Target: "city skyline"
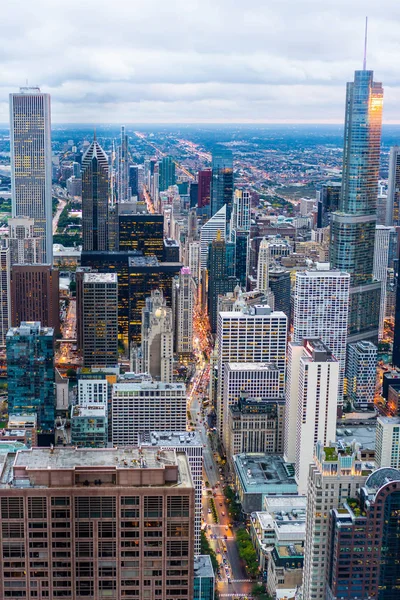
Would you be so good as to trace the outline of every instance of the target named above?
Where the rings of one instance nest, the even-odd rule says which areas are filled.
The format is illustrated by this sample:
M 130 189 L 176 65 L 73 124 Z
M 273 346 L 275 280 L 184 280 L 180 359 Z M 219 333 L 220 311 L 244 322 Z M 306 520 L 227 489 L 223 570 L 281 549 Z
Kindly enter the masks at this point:
M 7 94 L 18 89 L 27 79 L 52 95 L 54 122 L 121 122 L 130 123 L 289 122 L 341 122 L 343 111 L 343 86 L 350 73 L 362 65 L 365 14 L 369 16 L 368 68 L 374 68 L 378 80 L 383 81 L 388 89 L 385 108 L 385 123 L 399 122 L 395 109 L 400 97 L 396 66 L 397 34 L 400 10 L 388 0 L 377 5 L 371 1 L 347 3 L 329 1 L 322 6 L 311 0 L 300 5 L 290 2 L 268 5 L 257 0 L 245 8 L 237 6 L 230 0 L 219 2 L 218 9 L 206 3 L 199 11 L 196 2 L 178 3 L 179 22 L 157 1 L 147 5 L 138 2 L 133 5 L 100 6 L 90 0 L 85 6 L 72 0 L 67 9 L 51 10 L 47 0 L 42 0 L 34 11 L 28 9 L 17 15 L 12 9 L 5 12 L 1 29 L 5 47 L 0 95 L 0 123 L 7 122 Z M 13 29 L 18 25 L 18 46 Z M 30 47 L 29 58 L 25 50 L 27 43 Z

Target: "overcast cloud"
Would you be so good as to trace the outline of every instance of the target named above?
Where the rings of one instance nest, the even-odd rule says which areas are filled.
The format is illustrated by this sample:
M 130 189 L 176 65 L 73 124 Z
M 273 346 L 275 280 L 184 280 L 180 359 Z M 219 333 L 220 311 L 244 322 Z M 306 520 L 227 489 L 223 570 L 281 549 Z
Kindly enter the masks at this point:
M 14 0 L 2 5 L 0 28 L 0 123 L 8 122 L 8 94 L 28 82 L 52 94 L 52 122 L 112 122 L 117 123 L 188 122 L 343 122 L 345 84 L 362 65 L 364 18 L 369 15 L 368 66 L 385 86 L 384 122 L 400 124 L 400 3 L 394 0 L 229 0 L 62 0 Z

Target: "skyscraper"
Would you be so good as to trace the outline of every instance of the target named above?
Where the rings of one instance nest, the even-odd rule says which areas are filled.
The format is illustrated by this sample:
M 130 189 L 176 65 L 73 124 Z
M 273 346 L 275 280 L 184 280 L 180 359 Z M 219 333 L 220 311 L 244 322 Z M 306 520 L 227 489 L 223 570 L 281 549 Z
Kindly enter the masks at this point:
M 338 394 L 338 403 L 341 407 L 343 400 L 343 388 L 345 368 L 347 332 L 349 304 L 349 294 L 350 274 L 338 271 L 310 270 L 296 273 L 294 295 L 293 342 L 301 343 L 303 339 L 314 338 L 320 339 L 329 348 L 340 363 L 340 378 Z
M 159 167 L 159 191 L 163 191 L 167 190 L 170 186 L 175 185 L 176 180 L 175 175 L 175 162 L 171 156 L 164 156 L 161 160 Z
M 6 337 L 7 365 L 8 399 L 9 415 L 20 414 L 33 414 L 37 415 L 39 427 L 47 431 L 54 431 L 55 410 L 54 377 L 55 379 L 54 360 L 54 330 L 50 328 L 43 328 L 39 322 L 23 322 L 19 327 L 11 328 Z
M 267 239 L 263 238 L 260 244 L 259 248 L 257 268 L 257 289 L 263 292 L 268 292 L 269 288 L 269 270 L 272 260 L 270 250 L 270 245 Z
M 10 255 L 11 265 L 20 264 L 43 264 L 45 261 L 45 245 L 43 237 L 38 237 L 38 233 L 35 229 L 35 222 L 33 218 L 23 217 L 17 217 L 8 219 Z
M 129 150 L 128 137 L 125 132 L 125 128 L 123 125 L 121 128 L 120 140 L 120 144 L 118 148 L 118 203 L 123 203 L 130 200 L 131 194 L 129 187 Z
M 96 136 L 84 155 L 82 159 L 82 216 L 83 238 L 83 251 L 89 251 L 108 250 L 108 210 L 109 178 L 108 159 L 105 153 L 97 141 Z
M 365 409 L 373 407 L 376 383 L 377 348 L 372 342 L 366 341 L 360 341 L 348 345 L 348 352 L 346 369 L 347 383 L 347 393 L 349 399 L 356 410 Z
M 386 226 L 400 226 L 400 146 L 394 146 L 390 149 L 389 168 L 389 174 L 388 189 L 386 209 Z
M 218 306 L 218 296 L 224 295 L 228 292 L 233 292 L 239 281 L 233 276 L 234 266 L 234 259 L 229 261 L 230 255 L 229 250 L 235 250 L 234 246 L 230 243 L 226 244 L 221 237 L 221 233 L 217 231 L 217 237 L 210 245 L 208 259 L 208 313 L 211 330 L 214 334 L 217 328 Z
M 226 234 L 226 207 L 225 205 L 215 214 L 201 227 L 200 234 L 200 267 L 201 271 L 207 267 L 208 259 L 209 246 L 216 237 L 218 231 L 220 231 L 221 238 L 225 240 Z
M 50 94 L 41 93 L 39 87 L 25 87 L 20 89 L 20 93 L 10 94 L 10 142 L 11 164 L 12 206 L 12 217 L 28 217 L 34 219 L 35 235 L 44 241 L 44 262 L 52 265 L 52 176 L 51 123 Z
M 82 313 L 78 318 L 82 318 L 83 340 L 83 361 L 85 367 L 115 367 L 118 363 L 118 282 L 116 273 L 84 273 L 83 278 L 83 290 Z
M 232 152 L 226 148 L 222 148 L 214 151 L 212 157 L 212 170 L 211 193 L 211 209 L 210 216 L 212 217 L 226 204 L 226 213 L 227 225 L 229 226 L 231 217 L 233 198 L 233 159 Z
M 394 262 L 398 257 L 398 243 L 397 232 L 394 227 L 388 227 L 381 225 L 377 225 L 376 228 L 374 252 L 374 259 L 373 274 L 375 279 L 381 282 L 380 312 L 379 317 L 379 340 L 382 339 L 384 332 L 384 322 L 385 318 L 389 268 L 393 268 Z
M 118 230 L 118 248 L 120 251 L 137 250 L 142 251 L 144 256 L 156 256 L 158 260 L 162 261 L 164 249 L 163 242 L 164 234 L 163 230 L 164 224 L 164 217 L 160 214 L 134 214 L 130 213 L 126 214 L 122 212 L 118 218 L 119 225 Z
M 173 279 L 173 286 L 172 301 L 174 321 L 174 333 L 175 351 L 181 356 L 188 358 L 192 355 L 193 349 L 193 322 L 195 294 L 195 284 L 189 267 L 183 267 L 178 276 Z
M 341 182 L 332 182 L 330 181 L 323 184 L 320 190 L 317 191 L 317 227 L 320 228 L 327 227 L 330 223 L 332 213 L 338 210 L 341 190 Z
M 251 213 L 250 209 L 251 201 L 250 191 L 246 189 L 236 189 L 234 193 L 233 200 L 232 220 L 231 229 L 241 230 L 246 231 L 250 231 L 250 219 Z
M 331 268 L 350 273 L 350 305 L 348 325 L 349 335 L 349 342 L 365 339 L 376 339 L 378 335 L 381 284 L 373 279 L 373 267 L 380 152 L 383 93 L 382 83 L 373 82 L 373 71 L 356 71 L 354 81 L 347 84 L 343 163 L 342 188 L 338 212 L 332 213 L 331 238 Z
M 6 337 L 8 330 L 11 325 L 11 295 L 10 272 L 11 268 L 10 263 L 10 250 L 8 246 L 7 240 L 4 239 L 0 241 L 0 346 L 6 346 Z

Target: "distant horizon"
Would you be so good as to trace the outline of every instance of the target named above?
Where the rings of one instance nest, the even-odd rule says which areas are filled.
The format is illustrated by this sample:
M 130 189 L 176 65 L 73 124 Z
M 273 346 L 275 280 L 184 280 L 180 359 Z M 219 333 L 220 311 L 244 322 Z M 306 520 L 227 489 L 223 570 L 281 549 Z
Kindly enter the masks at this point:
M 150 126 L 154 127 L 159 126 L 187 126 L 200 128 L 206 126 L 222 126 L 226 127 L 235 126 L 241 126 L 245 127 L 258 126 L 287 127 L 294 126 L 305 127 L 309 126 L 324 127 L 338 127 L 343 129 L 345 123 L 341 122 L 327 123 L 329 122 L 283 122 L 258 122 L 232 121 L 228 122 L 224 121 L 219 122 L 215 121 L 203 122 L 188 122 L 184 121 L 170 122 L 127 122 L 122 120 L 117 122 L 62 122 L 52 121 L 52 127 L 57 126 L 65 127 L 74 126 L 86 127 L 90 128 L 99 126 L 104 127 L 119 127 L 123 126 L 128 127 Z M 400 127 L 400 122 L 383 122 L 381 127 Z M 10 128 L 8 123 L 0 123 L 0 128 L 9 130 Z

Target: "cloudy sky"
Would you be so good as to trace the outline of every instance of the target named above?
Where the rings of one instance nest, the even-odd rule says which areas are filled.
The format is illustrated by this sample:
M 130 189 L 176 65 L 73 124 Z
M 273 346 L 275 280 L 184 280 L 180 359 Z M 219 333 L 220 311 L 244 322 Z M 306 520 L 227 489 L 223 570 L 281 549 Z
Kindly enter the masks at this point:
M 14 0 L 3 4 L 0 25 L 0 123 L 8 122 L 8 94 L 27 82 L 40 85 L 43 91 L 51 92 L 53 122 L 99 123 L 256 122 L 343 122 L 345 83 L 362 64 L 365 14 L 369 15 L 368 67 L 375 71 L 375 79 L 383 82 L 385 89 L 384 122 L 400 124 L 400 2 L 395 0 L 238 0 Z

